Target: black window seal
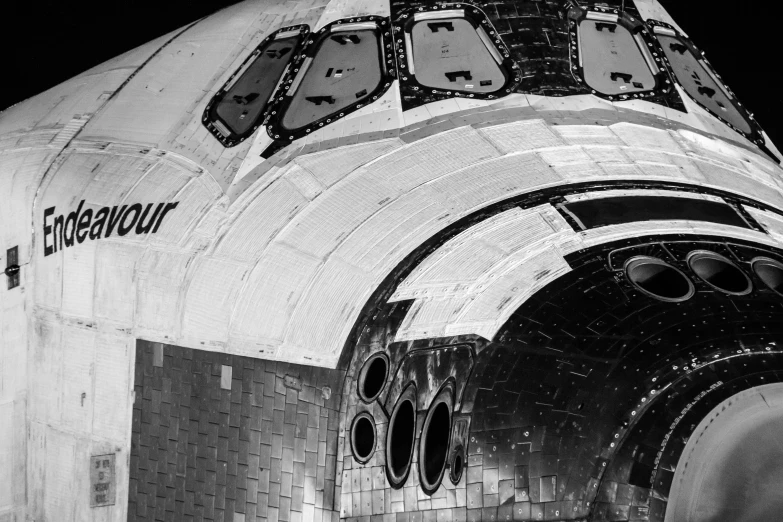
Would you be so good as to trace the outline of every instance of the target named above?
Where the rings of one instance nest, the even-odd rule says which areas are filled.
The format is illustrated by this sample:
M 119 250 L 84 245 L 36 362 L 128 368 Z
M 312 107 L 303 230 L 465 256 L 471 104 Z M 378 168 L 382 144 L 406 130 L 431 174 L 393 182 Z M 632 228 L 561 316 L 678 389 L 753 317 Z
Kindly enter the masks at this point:
M 753 131 L 749 133 L 743 132 L 720 115 L 701 103 L 683 88 L 682 89 L 691 100 L 730 128 L 758 146 L 767 154 L 772 157 L 779 163 L 778 159 L 766 148 L 762 128 L 752 115 L 742 104 L 706 58 L 703 52 L 687 37 L 670 24 L 658 20 L 650 19 L 646 23 L 651 27 L 651 31 L 655 36 L 657 28 L 662 28 L 665 32 L 660 33 L 678 39 L 698 61 L 715 82 L 722 88 L 734 107 L 744 118 Z M 672 79 L 682 87 L 682 83 L 677 78 L 664 52 L 662 55 L 667 66 L 670 70 Z
M 662 48 L 642 21 L 617 8 L 599 6 L 579 7 L 573 3 L 567 13 L 568 23 L 569 57 L 572 75 L 578 83 L 588 89 L 591 94 L 612 101 L 621 101 L 650 98 L 673 91 L 673 84 L 668 67 L 664 66 L 665 57 Z M 578 30 L 580 23 L 587 19 L 599 22 L 604 19 L 607 23 L 619 25 L 628 30 L 635 41 L 655 81 L 655 85 L 652 89 L 625 94 L 603 94 L 587 84 L 581 62 Z
M 521 76 L 518 67 L 511 57 L 508 47 L 503 42 L 499 34 L 483 11 L 477 7 L 469 4 L 442 4 L 426 7 L 422 6 L 402 13 L 394 25 L 395 43 L 397 50 L 397 65 L 399 69 L 399 78 L 401 86 L 408 86 L 414 91 L 422 91 L 437 95 L 482 99 L 497 99 L 512 94 L 521 81 Z M 416 80 L 415 71 L 410 72 L 407 63 L 411 52 L 412 42 L 411 33 L 414 25 L 425 20 L 416 20 L 416 15 L 434 13 L 439 11 L 454 14 L 448 18 L 463 18 L 473 26 L 490 53 L 501 59 L 498 66 L 505 78 L 505 83 L 495 91 L 488 93 L 472 92 L 454 89 L 450 90 L 439 89 L 421 84 Z M 483 39 L 479 30 L 483 32 L 487 39 Z
M 303 137 L 332 123 L 357 110 L 378 100 L 391 86 L 396 74 L 393 47 L 391 40 L 390 23 L 387 17 L 371 15 L 338 20 L 326 25 L 318 31 L 310 35 L 297 57 L 292 61 L 269 108 L 267 116 L 267 131 L 270 137 L 285 143 Z M 381 78 L 377 87 L 363 99 L 350 105 L 335 113 L 330 114 L 305 126 L 294 129 L 288 129 L 282 125 L 283 118 L 293 99 L 293 95 L 288 95 L 287 92 L 295 82 L 306 60 L 313 58 L 322 41 L 329 37 L 333 27 L 344 24 L 358 24 L 370 22 L 375 23 L 379 41 L 381 73 Z M 306 74 L 308 70 L 302 70 L 301 74 Z
M 280 28 L 267 36 L 261 42 L 248 56 L 215 94 L 205 108 L 202 118 L 202 122 L 212 135 L 227 148 L 233 147 L 241 143 L 256 132 L 265 122 L 271 103 L 280 84 L 279 78 L 277 84 L 269 99 L 249 130 L 239 134 L 234 133 L 230 128 L 217 114 L 218 105 L 233 85 L 238 76 L 245 72 L 251 63 L 260 57 L 266 47 L 276 39 L 278 35 L 299 31 L 298 41 L 290 56 L 281 78 L 284 78 L 292 60 L 300 53 L 310 30 L 308 25 L 294 25 Z

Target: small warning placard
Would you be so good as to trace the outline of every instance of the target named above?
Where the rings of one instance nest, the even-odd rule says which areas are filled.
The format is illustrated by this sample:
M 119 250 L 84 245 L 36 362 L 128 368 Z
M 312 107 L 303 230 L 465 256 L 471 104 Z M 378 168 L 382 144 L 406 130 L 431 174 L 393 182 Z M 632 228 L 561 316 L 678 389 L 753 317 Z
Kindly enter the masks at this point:
M 107 455 L 91 456 L 90 469 L 90 488 L 91 496 L 90 503 L 91 507 L 97 507 L 115 505 L 115 492 L 116 488 L 115 467 L 115 454 L 109 454 Z

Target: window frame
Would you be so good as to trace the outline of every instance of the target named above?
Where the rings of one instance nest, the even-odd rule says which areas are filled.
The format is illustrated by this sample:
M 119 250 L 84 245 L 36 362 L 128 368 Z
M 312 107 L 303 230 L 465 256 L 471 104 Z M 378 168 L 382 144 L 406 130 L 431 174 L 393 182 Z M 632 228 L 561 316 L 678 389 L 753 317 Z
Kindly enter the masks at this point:
M 613 101 L 621 101 L 650 98 L 665 93 L 669 93 L 673 88 L 673 81 L 670 77 L 668 68 L 665 63 L 665 56 L 657 41 L 651 34 L 643 22 L 615 8 L 592 6 L 583 8 L 573 7 L 567 12 L 568 22 L 568 33 L 569 57 L 572 75 L 577 82 L 587 88 L 591 94 Z M 604 94 L 586 82 L 582 60 L 583 56 L 579 34 L 579 25 L 586 20 L 615 24 L 621 26 L 628 31 L 636 43 L 640 53 L 655 81 L 654 88 L 629 93 L 613 94 Z
M 481 99 L 497 99 L 511 94 L 521 81 L 521 77 L 508 49 L 484 12 L 477 7 L 467 4 L 444 4 L 425 7 L 419 7 L 400 16 L 394 25 L 395 43 L 397 51 L 400 86 L 410 87 L 413 91 L 445 96 Z M 412 31 L 415 24 L 447 18 L 461 18 L 467 21 L 477 32 L 478 37 L 493 57 L 506 81 L 497 90 L 490 92 L 474 92 L 456 89 L 447 90 L 421 84 L 416 80 L 415 69 L 411 72 L 410 67 L 413 46 Z
M 241 143 L 256 132 L 268 120 L 268 113 L 276 94 L 281 84 L 281 80 L 286 77 L 292 63 L 301 51 L 311 30 L 307 24 L 283 27 L 273 32 L 262 40 L 218 90 L 207 105 L 202 116 L 202 122 L 212 135 L 227 148 L 233 147 Z M 227 123 L 218 115 L 217 110 L 226 95 L 243 74 L 249 71 L 255 61 L 261 57 L 267 47 L 275 41 L 281 35 L 295 32 L 299 32 L 298 39 L 279 78 L 260 112 L 251 126 L 247 131 L 240 133 L 235 133 Z
M 310 35 L 301 51 L 291 63 L 269 108 L 267 131 L 270 137 L 284 144 L 308 135 L 378 100 L 391 86 L 396 74 L 393 48 L 390 30 L 391 24 L 387 17 L 371 15 L 338 20 L 328 24 L 316 32 Z M 375 29 L 379 50 L 380 80 L 376 88 L 363 98 L 341 109 L 301 127 L 289 129 L 282 124 L 286 112 L 291 106 L 295 93 L 305 76 L 322 42 L 330 36 L 333 28 L 353 24 L 366 24 L 371 22 L 375 24 Z
M 766 151 L 765 142 L 762 129 L 751 113 L 746 109 L 712 66 L 706 58 L 703 52 L 697 48 L 691 40 L 672 25 L 658 20 L 651 19 L 646 22 L 651 28 L 651 32 L 660 46 L 657 34 L 671 37 L 676 39 L 686 47 L 688 52 L 697 60 L 704 70 L 721 89 L 736 110 L 745 120 L 751 129 L 750 134 L 738 128 L 719 114 L 703 104 L 686 90 L 682 83 L 677 77 L 671 64 L 661 47 L 665 62 L 670 70 L 672 78 L 681 88 L 693 102 L 733 130 Z

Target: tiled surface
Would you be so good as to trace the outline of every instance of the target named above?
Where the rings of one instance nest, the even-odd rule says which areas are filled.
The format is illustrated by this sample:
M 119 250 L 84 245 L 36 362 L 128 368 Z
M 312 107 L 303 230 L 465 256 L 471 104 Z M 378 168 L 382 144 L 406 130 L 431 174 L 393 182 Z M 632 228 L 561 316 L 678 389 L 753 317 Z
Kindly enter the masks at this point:
M 335 510 L 337 451 L 342 371 L 285 364 L 140 341 L 137 345 L 128 520 L 205 520 L 245 522 L 260 520 L 296 522 L 302 520 L 331 521 L 339 517 Z
M 354 460 L 348 445 L 343 446 L 344 465 L 341 514 L 350 520 L 372 521 L 376 517 L 399 521 L 440 520 L 520 520 L 663 521 L 672 475 L 691 430 L 710 409 L 726 397 L 751 386 L 782 380 L 783 355 L 770 343 L 783 339 L 783 300 L 754 279 L 747 263 L 759 254 L 783 258 L 782 251 L 763 251 L 749 244 L 715 242 L 705 238 L 686 241 L 682 237 L 629 239 L 568 256 L 573 271 L 530 298 L 510 319 L 491 344 L 467 337 L 398 343 L 390 342 L 406 309 L 406 301 L 383 306 L 359 340 L 347 374 L 343 409 L 347 424 L 360 411 L 371 411 L 377 422 L 380 442 L 371 461 L 363 466 Z M 383 447 L 390 404 L 380 408 L 396 387 L 391 376 L 378 402 L 366 406 L 356 398 L 356 374 L 367 356 L 382 348 L 390 356 L 392 375 L 408 350 L 465 342 L 474 346 L 476 363 L 471 373 L 456 378 L 469 380 L 457 416 L 470 419 L 466 470 L 457 486 L 445 478 L 433 496 L 427 496 L 418 484 L 418 439 L 411 471 L 401 490 L 391 488 L 386 478 Z M 689 251 L 705 247 L 733 258 L 754 280 L 754 292 L 738 297 L 721 294 L 691 275 L 698 293 L 684 304 L 663 303 L 638 292 L 617 270 L 630 255 L 656 255 L 690 273 L 684 260 Z M 419 431 L 428 405 L 424 403 L 418 411 Z M 739 347 L 744 359 L 741 365 L 731 358 Z M 438 372 L 429 371 L 426 378 L 438 381 Z M 439 382 L 427 382 L 427 387 L 438 388 Z M 425 376 L 410 374 L 415 382 Z

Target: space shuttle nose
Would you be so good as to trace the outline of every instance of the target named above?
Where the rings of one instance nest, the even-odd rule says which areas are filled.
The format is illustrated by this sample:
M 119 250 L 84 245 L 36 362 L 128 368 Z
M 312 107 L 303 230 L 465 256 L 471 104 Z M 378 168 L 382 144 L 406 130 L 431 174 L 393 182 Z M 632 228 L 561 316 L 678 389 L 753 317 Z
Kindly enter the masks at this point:
M 173 32 L 0 113 L 0 251 L 6 283 L 0 290 L 0 520 L 177 520 L 401 522 L 779 520 L 782 451 L 776 437 L 783 428 L 783 177 L 779 151 L 692 41 L 655 0 L 466 3 L 307 1 L 300 3 L 244 1 Z

